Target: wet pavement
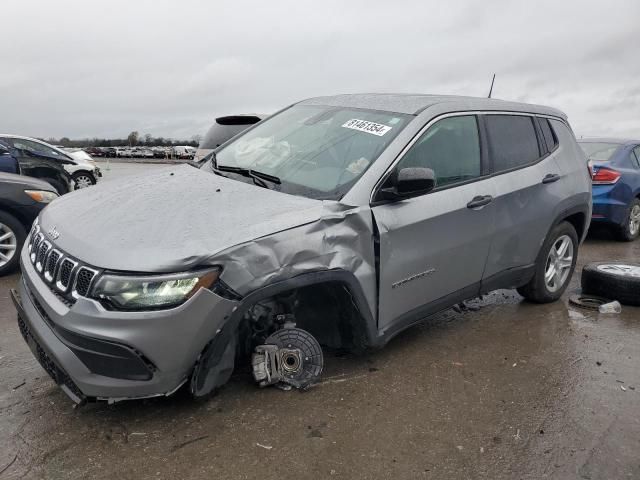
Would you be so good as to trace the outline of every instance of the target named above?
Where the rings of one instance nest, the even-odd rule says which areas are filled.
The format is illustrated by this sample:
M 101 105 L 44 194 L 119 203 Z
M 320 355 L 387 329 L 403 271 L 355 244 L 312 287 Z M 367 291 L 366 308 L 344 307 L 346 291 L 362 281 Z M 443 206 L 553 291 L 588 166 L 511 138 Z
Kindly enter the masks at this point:
M 602 315 L 567 307 L 568 293 L 578 288 L 580 267 L 590 261 L 640 258 L 640 241 L 631 244 L 614 242 L 603 232 L 591 236 L 580 250 L 578 270 L 564 299 L 552 305 L 528 305 L 513 291 L 497 291 L 480 301 L 480 310 L 460 313 L 449 311 L 401 334 L 382 350 L 355 357 L 328 353 L 323 382 L 304 393 L 256 388 L 247 372 L 239 372 L 217 396 L 197 403 L 180 391 L 174 397 L 114 404 L 90 404 L 76 410 L 36 362 L 19 333 L 8 291 L 18 280 L 17 274 L 0 279 L 0 456 L 0 480 L 22 478 L 97 478 L 101 479 L 182 478 L 332 478 L 533 479 L 546 478 L 613 479 L 640 478 L 640 308 L 624 306 L 621 315 Z

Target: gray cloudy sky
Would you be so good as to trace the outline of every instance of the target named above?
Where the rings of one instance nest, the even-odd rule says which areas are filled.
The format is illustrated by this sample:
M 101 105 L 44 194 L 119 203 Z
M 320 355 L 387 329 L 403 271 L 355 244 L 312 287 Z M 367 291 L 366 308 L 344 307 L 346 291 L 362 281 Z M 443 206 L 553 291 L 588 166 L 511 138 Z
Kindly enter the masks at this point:
M 400 92 L 487 95 L 492 72 L 497 74 L 494 97 L 550 105 L 566 111 L 578 135 L 640 136 L 640 1 L 620 1 L 372 1 L 260 1 L 66 0 L 2 0 L 0 58 L 0 131 L 42 137 L 125 136 L 130 130 L 182 139 L 204 133 L 213 118 L 223 114 L 272 111 L 300 99 L 325 94 L 356 92 Z

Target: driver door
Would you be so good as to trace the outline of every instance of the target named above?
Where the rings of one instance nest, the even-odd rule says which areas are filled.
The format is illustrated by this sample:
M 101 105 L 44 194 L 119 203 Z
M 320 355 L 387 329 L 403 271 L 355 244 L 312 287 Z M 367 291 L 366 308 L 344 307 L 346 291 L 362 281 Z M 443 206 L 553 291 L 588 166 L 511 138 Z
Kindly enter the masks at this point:
M 480 285 L 494 230 L 494 209 L 492 203 L 495 192 L 493 179 L 488 177 L 481 145 L 477 118 L 473 115 L 458 115 L 444 118 L 431 125 L 408 149 L 395 167 L 396 171 L 409 167 L 425 167 L 433 170 L 436 178 L 436 188 L 427 194 L 399 201 L 375 205 L 372 209 L 379 230 L 380 266 L 378 328 L 382 331 L 440 310 L 479 293 Z

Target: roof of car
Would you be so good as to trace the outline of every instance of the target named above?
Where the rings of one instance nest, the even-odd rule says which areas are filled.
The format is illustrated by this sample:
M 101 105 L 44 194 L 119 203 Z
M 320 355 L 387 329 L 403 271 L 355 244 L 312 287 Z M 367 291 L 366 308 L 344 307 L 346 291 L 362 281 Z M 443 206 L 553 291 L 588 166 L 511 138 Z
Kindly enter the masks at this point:
M 444 103 L 455 103 L 456 110 L 462 107 L 465 110 L 485 110 L 508 111 L 535 113 L 565 118 L 565 114 L 559 110 L 548 107 L 489 98 L 447 95 L 407 94 L 386 93 L 367 93 L 363 94 L 348 94 L 310 98 L 298 103 L 304 105 L 316 105 L 339 106 L 376 110 L 416 115 L 431 106 Z
M 19 135 L 11 134 L 0 133 L 0 137 L 16 138 L 21 139 L 30 140 L 34 140 L 40 142 L 42 142 L 43 141 L 36 138 Z
M 28 140 L 36 142 L 54 148 L 58 150 L 62 150 L 62 148 L 58 146 L 52 145 L 44 141 L 37 138 L 20 135 L 10 134 L 4 134 L 0 133 L 0 137 L 3 137 L 17 139 Z
M 584 138 L 578 139 L 578 143 L 607 143 L 623 145 L 632 144 L 640 144 L 640 140 L 603 137 L 592 137 L 588 138 Z

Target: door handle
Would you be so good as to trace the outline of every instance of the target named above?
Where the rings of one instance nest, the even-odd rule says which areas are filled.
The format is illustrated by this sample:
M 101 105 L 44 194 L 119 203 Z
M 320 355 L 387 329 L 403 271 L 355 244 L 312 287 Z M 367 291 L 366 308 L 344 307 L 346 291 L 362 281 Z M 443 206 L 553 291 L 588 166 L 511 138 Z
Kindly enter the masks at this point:
M 493 197 L 490 195 L 485 195 L 483 196 L 477 196 L 472 199 L 467 205 L 467 208 L 472 209 L 478 209 L 487 205 L 493 201 Z
M 542 183 L 545 184 L 549 184 L 557 181 L 560 179 L 560 175 L 558 174 L 548 174 L 543 178 Z

